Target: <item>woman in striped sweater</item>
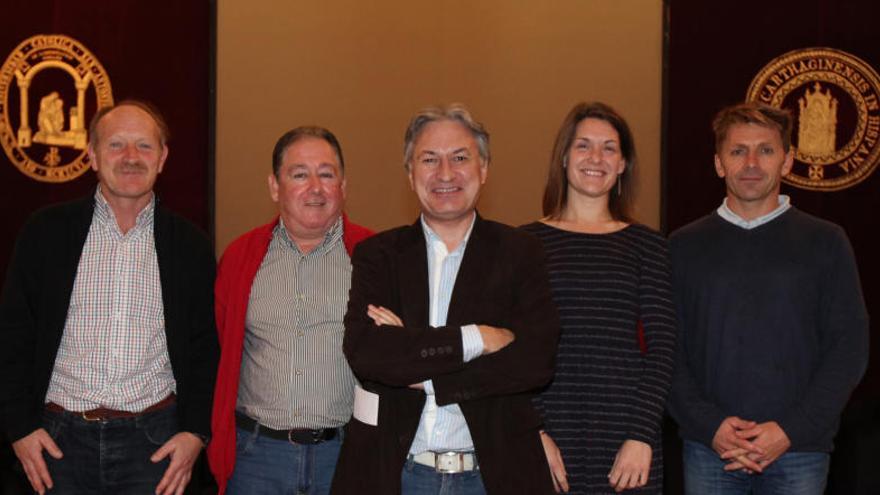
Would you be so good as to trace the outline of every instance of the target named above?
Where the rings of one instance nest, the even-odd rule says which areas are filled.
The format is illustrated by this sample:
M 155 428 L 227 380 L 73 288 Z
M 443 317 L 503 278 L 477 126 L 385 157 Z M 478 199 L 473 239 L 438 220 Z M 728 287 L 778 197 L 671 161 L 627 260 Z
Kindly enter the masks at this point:
M 577 493 L 611 493 L 631 490 L 640 493 L 662 493 L 661 419 L 673 369 L 675 325 L 666 239 L 656 231 L 632 221 L 627 211 L 632 197 L 635 148 L 629 127 L 620 115 L 603 103 L 580 103 L 571 110 L 557 135 L 543 201 L 544 219 L 523 227 L 543 240 L 554 298 L 559 309 L 562 326 L 555 379 L 536 401 L 546 420 L 542 438 L 558 491 Z

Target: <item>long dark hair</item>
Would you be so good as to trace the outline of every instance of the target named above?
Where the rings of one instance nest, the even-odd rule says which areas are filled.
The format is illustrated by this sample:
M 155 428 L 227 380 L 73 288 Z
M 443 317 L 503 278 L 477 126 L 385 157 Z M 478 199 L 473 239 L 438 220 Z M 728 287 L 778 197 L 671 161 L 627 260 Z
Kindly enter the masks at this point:
M 601 102 L 582 102 L 574 106 L 565 118 L 557 134 L 551 157 L 547 181 L 543 196 L 543 214 L 552 219 L 559 219 L 566 204 L 568 191 L 568 182 L 565 166 L 566 157 L 572 145 L 577 127 L 584 119 L 593 118 L 608 122 L 618 133 L 622 155 L 625 161 L 625 170 L 619 177 L 620 182 L 619 193 L 617 187 L 609 194 L 609 210 L 612 218 L 618 221 L 631 222 L 631 207 L 635 186 L 636 153 L 633 136 L 625 119 L 611 107 Z

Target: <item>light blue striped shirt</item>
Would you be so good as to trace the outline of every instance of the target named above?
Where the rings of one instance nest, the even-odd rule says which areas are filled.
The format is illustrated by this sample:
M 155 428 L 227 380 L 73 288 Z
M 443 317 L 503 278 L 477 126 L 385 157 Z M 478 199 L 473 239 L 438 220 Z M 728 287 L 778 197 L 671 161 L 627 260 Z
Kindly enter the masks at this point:
M 721 206 L 717 210 L 718 215 L 729 222 L 742 228 L 748 230 L 755 228 L 771 221 L 786 211 L 791 207 L 790 201 L 790 197 L 786 195 L 778 195 L 778 207 L 769 213 L 751 220 L 745 220 L 730 209 L 727 203 L 727 198 L 724 199 Z
M 459 406 L 455 404 L 437 407 L 432 380 L 424 382 L 426 401 L 415 437 L 410 449 L 411 455 L 427 451 L 441 452 L 454 451 L 473 451 L 473 443 L 466 421 Z M 425 222 L 422 216 L 422 226 L 426 241 L 429 276 L 430 309 L 429 323 L 432 328 L 446 325 L 448 310 L 454 285 L 473 226 L 473 220 L 462 241 L 453 252 L 449 253 L 445 244 Z M 483 348 L 482 337 L 476 324 L 462 326 L 463 361 L 467 362 L 481 355 Z

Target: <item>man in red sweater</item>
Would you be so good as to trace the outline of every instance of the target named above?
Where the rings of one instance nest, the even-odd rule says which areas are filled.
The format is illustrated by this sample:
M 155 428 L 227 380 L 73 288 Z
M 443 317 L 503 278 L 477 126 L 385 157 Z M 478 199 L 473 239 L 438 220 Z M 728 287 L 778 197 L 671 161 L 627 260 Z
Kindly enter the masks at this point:
M 340 144 L 330 131 L 317 127 L 300 127 L 283 134 L 273 150 L 273 169 L 268 178 L 270 196 L 279 205 L 280 217 L 239 237 L 228 247 L 221 260 L 215 285 L 216 315 L 222 352 L 215 393 L 212 422 L 213 438 L 208 448 L 209 461 L 222 493 L 327 493 L 341 445 L 340 432 L 351 416 L 355 379 L 342 352 L 343 322 L 352 271 L 350 259 L 354 246 L 372 232 L 349 222 L 342 212 L 345 195 L 344 163 Z

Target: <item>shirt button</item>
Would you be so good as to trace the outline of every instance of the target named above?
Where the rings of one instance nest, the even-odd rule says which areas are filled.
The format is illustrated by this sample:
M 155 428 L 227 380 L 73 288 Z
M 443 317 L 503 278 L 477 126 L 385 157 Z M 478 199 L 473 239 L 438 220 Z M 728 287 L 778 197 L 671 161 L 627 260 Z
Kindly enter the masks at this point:
M 299 331 L 296 334 L 297 337 L 303 337 L 304 333 L 305 332 Z
M 423 349 L 424 350 L 421 350 L 420 354 L 422 358 L 426 358 L 428 355 L 428 354 L 427 350 Z
M 299 376 L 303 374 L 303 370 L 301 369 L 296 369 L 295 373 L 298 377 Z

